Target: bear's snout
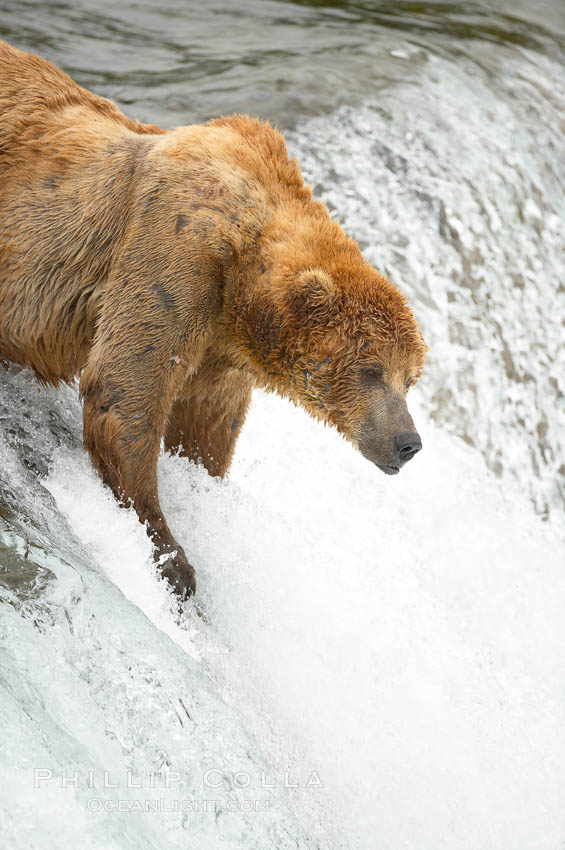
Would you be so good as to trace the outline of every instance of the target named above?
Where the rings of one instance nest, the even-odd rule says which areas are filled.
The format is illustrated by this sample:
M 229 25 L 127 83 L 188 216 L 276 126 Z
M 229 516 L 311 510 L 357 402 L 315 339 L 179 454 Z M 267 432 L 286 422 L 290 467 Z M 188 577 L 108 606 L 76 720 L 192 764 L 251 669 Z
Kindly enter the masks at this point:
M 422 449 L 422 443 L 419 434 L 415 431 L 401 431 L 394 434 L 392 438 L 392 442 L 393 450 L 391 456 L 391 462 L 385 464 L 375 461 L 376 465 L 387 475 L 396 475 L 405 464 L 414 457 L 414 455 Z
M 387 475 L 396 475 L 404 465 L 422 449 L 422 442 L 406 406 L 404 397 L 385 385 L 370 407 L 358 433 L 357 440 L 358 447 L 363 455 Z
M 414 457 L 414 455 L 422 449 L 422 443 L 419 434 L 415 431 L 404 431 L 395 433 L 393 440 L 393 444 L 395 448 L 395 453 L 401 465 Z

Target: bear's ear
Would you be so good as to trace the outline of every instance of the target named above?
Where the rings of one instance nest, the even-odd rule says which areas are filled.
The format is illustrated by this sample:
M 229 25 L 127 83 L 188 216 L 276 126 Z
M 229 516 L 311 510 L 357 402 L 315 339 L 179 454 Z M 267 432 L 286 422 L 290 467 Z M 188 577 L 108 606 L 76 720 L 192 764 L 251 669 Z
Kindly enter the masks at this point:
M 296 276 L 289 290 L 288 297 L 291 310 L 302 322 L 323 321 L 328 317 L 332 309 L 336 295 L 336 288 L 330 275 L 321 269 L 314 268 L 301 270 Z

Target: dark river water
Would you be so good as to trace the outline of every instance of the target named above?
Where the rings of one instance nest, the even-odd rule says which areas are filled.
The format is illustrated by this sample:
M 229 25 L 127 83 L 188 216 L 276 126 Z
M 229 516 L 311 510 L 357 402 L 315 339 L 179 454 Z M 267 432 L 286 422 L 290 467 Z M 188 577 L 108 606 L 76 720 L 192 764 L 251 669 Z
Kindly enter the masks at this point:
M 114 100 L 133 118 L 172 127 L 235 112 L 255 114 L 280 126 L 316 194 L 359 243 L 368 259 L 407 293 L 431 350 L 424 376 L 413 395 L 426 440 L 421 463 L 394 491 L 375 481 L 331 434 L 262 395 L 245 429 L 232 481 L 222 485 L 178 459 L 161 458 L 160 488 L 175 535 L 199 565 L 201 600 L 212 616 L 208 627 L 191 612 L 176 623 L 166 592 L 152 576 L 149 543 L 134 516 L 117 509 L 92 472 L 81 448 L 81 411 L 76 388 L 41 388 L 27 372 L 0 366 L 0 604 L 0 738 L 0 778 L 7 797 L 0 809 L 0 836 L 13 848 L 130 848 L 389 850 L 559 850 L 565 840 L 562 628 L 565 478 L 565 8 L 563 0 L 471 2 L 215 2 L 123 0 L 52 2 L 0 0 L 0 38 L 55 62 L 83 85 Z M 220 815 L 85 813 L 92 790 L 33 785 L 33 769 L 94 771 L 96 797 L 118 797 L 102 785 L 103 770 L 145 778 L 165 765 L 182 776 L 166 798 L 216 796 Z M 226 814 L 228 803 L 245 793 L 233 783 L 233 770 L 277 776 L 269 814 Z M 284 769 L 322 770 L 325 792 L 284 788 Z M 221 763 L 234 768 L 212 792 L 201 783 L 206 770 Z
M 108 2 L 2 2 L 0 36 L 22 48 L 37 52 L 66 69 L 78 82 L 117 101 L 130 115 L 167 126 L 190 123 L 233 112 L 256 114 L 288 129 L 304 116 L 328 114 L 343 104 L 353 105 L 401 81 L 418 85 L 418 71 L 394 61 L 390 51 L 402 44 L 441 55 L 449 61 L 488 62 L 488 56 L 519 55 L 531 50 L 562 62 L 565 42 L 565 5 L 557 0 L 506 2 L 438 2 L 432 3 L 276 2 L 269 0 L 250 2 Z

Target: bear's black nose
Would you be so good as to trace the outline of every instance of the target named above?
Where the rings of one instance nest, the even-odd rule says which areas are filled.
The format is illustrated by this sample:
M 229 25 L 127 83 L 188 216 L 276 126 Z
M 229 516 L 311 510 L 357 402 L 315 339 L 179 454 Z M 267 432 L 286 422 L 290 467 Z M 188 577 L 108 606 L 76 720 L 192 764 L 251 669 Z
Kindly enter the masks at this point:
M 396 454 L 400 462 L 404 463 L 411 459 L 422 447 L 422 442 L 417 432 L 411 431 L 405 432 L 398 432 L 394 435 L 393 440 Z

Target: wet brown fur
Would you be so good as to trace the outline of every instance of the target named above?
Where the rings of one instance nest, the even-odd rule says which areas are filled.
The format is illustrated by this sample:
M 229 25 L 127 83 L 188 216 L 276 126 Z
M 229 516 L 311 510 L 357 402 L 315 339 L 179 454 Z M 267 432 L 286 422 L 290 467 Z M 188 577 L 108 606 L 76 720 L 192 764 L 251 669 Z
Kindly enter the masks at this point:
M 158 554 L 173 553 L 163 571 L 181 592 L 195 588 L 192 569 L 169 531 L 157 500 L 156 464 L 162 437 L 167 448 L 203 462 L 212 475 L 226 474 L 254 386 L 264 386 L 304 406 L 313 416 L 335 426 L 357 446 L 369 441 L 376 460 L 383 451 L 370 423 L 383 421 L 390 392 L 397 400 L 422 371 L 426 347 L 402 293 L 365 261 L 359 249 L 305 186 L 297 162 L 289 159 L 283 137 L 269 125 L 240 115 L 167 131 L 127 119 L 112 102 L 84 90 L 47 61 L 0 43 L 0 357 L 31 367 L 42 381 L 55 384 L 79 376 L 84 404 L 84 440 L 96 467 L 117 496 L 133 503 L 156 543 Z M 361 377 L 377 363 L 383 375 Z

